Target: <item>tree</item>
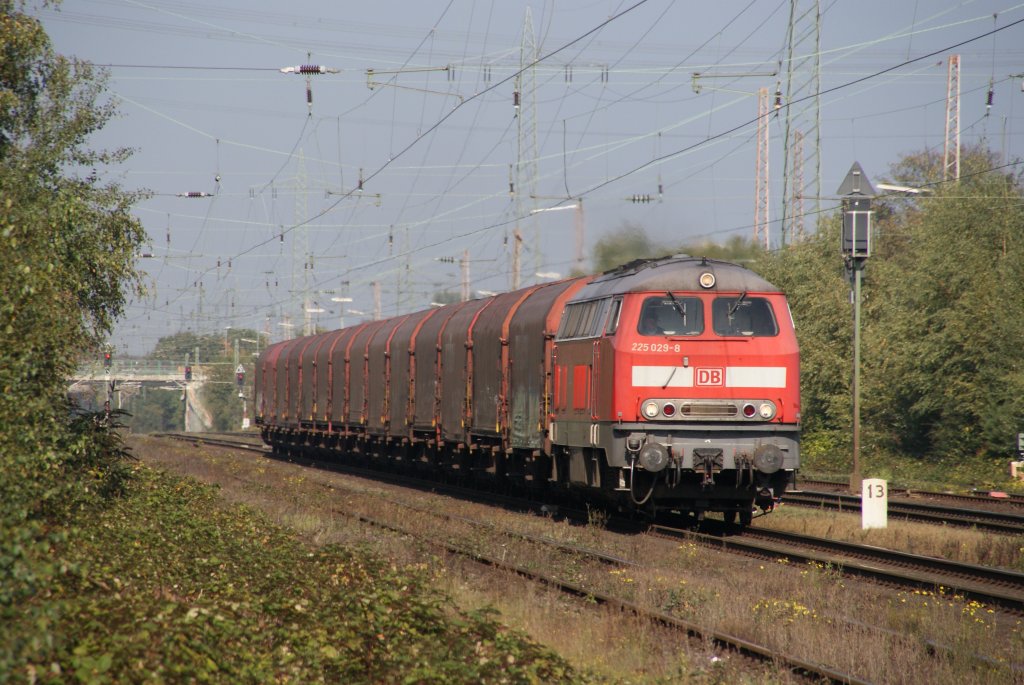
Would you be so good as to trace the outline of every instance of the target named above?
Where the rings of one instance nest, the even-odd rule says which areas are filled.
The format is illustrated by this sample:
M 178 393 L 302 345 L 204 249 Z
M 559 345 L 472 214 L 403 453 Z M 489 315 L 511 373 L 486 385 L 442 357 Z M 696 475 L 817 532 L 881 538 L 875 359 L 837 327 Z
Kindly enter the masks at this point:
M 196 361 L 195 354 L 198 349 L 199 361 L 207 361 L 225 354 L 224 338 L 215 334 L 198 334 L 188 331 L 159 338 L 151 356 L 154 359 L 182 362 L 187 358 Z M 239 331 L 240 337 L 248 337 L 255 340 L 255 333 L 250 328 L 243 331 Z
M 1024 337 L 1024 301 L 1019 295 L 1024 283 L 1024 188 L 1019 177 L 992 170 L 999 166 L 997 155 L 980 146 L 962 151 L 960 182 L 935 184 L 930 193 L 906 205 L 897 217 L 882 227 L 879 240 L 880 248 L 872 330 L 864 342 L 887 352 L 872 361 L 872 378 L 884 380 L 872 395 L 880 401 L 871 410 L 876 425 L 892 433 L 901 448 L 919 454 L 961 455 L 1010 453 L 1024 421 L 1024 352 L 1019 344 Z M 904 159 L 892 168 L 899 182 L 928 182 L 942 166 L 938 153 L 922 153 Z
M 457 303 L 461 301 L 461 297 L 460 293 L 450 290 L 440 290 L 434 292 L 432 296 L 431 302 L 444 305 Z
M 694 256 L 705 257 L 744 264 L 752 263 L 759 257 L 763 250 L 759 244 L 740 235 L 734 235 L 724 244 L 707 241 L 697 244 L 683 244 L 676 252 Z
M 818 233 L 809 240 L 790 246 L 780 252 L 762 253 L 753 268 L 787 294 L 794 320 L 801 351 L 801 414 L 805 433 L 815 437 L 827 451 L 845 444 L 851 426 L 850 385 L 852 320 L 849 304 L 849 286 L 838 251 L 840 225 L 837 216 L 820 224 Z
M 58 572 L 51 562 L 52 547 L 66 538 L 66 528 L 76 508 L 100 502 L 103 496 L 116 492 L 126 476 L 117 437 L 88 418 L 69 412 L 65 384 L 81 356 L 98 346 L 124 308 L 129 295 L 141 292 L 141 279 L 133 264 L 145 238 L 143 227 L 128 211 L 140 195 L 103 180 L 101 169 L 126 158 L 128 151 L 92 151 L 87 140 L 115 113 L 112 101 L 103 101 L 104 79 L 92 66 L 55 54 L 39 21 L 27 14 L 23 1 L 0 0 L 0 213 L 0 354 L 0 531 L 0 626 L 8 612 L 45 610 L 44 605 L 18 606 Z M 0 673 L 38 636 L 8 636 L 0 629 Z
M 964 149 L 961 158 L 962 178 L 957 182 L 935 182 L 942 165 L 936 152 L 905 155 L 891 167 L 896 184 L 929 185 L 931 192 L 912 198 L 883 198 L 876 202 L 874 250 L 866 269 L 863 301 L 861 387 L 864 444 L 910 455 L 958 458 L 1012 454 L 1016 434 L 1024 424 L 1024 300 L 1018 295 L 1024 288 L 1024 188 L 1020 177 L 1000 172 L 996 156 L 982 147 Z M 827 449 L 842 446 L 851 421 L 850 392 L 852 329 L 849 290 L 839 253 L 839 212 L 823 222 L 815 238 L 761 258 L 755 268 L 788 293 L 800 343 L 804 425 L 810 444 L 822 443 Z
M 145 433 L 182 430 L 184 423 L 184 403 L 181 399 L 181 390 L 170 390 L 162 389 L 147 389 L 141 394 L 131 398 L 129 408 L 131 415 L 124 421 L 134 433 Z
M 671 251 L 658 245 L 650 240 L 642 226 L 626 222 L 612 235 L 601 238 L 595 245 L 593 249 L 593 258 L 594 270 L 600 273 L 637 259 L 659 257 Z

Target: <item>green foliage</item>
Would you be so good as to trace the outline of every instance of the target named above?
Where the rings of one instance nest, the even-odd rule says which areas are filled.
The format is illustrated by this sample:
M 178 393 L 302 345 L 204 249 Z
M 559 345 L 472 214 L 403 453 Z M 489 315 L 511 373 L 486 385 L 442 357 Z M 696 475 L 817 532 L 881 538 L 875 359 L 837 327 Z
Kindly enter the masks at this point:
M 240 362 L 246 370 L 244 393 L 250 398 L 254 369 L 253 364 L 255 347 L 253 341 L 259 340 L 260 349 L 268 344 L 266 336 L 245 328 L 231 328 L 225 335 L 182 332 L 160 338 L 149 359 L 173 361 L 183 364 L 186 358 L 194 360 L 197 347 L 200 361 L 196 371 L 201 367 L 207 381 L 202 387 L 201 401 L 213 420 L 212 430 L 239 430 L 243 414 L 243 400 L 239 398 L 235 377 L 235 368 Z M 126 421 L 132 431 L 142 433 L 179 430 L 184 426 L 184 407 L 180 391 L 149 388 L 130 399 L 131 417 Z M 236 341 L 239 353 L 236 361 L 235 355 Z
M 202 362 L 206 362 L 223 357 L 226 353 L 223 336 L 211 334 L 198 334 L 187 331 L 160 338 L 150 356 L 152 359 L 184 362 L 186 358 L 195 363 L 196 359 L 196 351 L 198 348 L 198 359 Z M 245 333 L 244 337 L 255 339 L 255 333 L 248 329 L 238 333 Z
M 130 474 L 126 461 L 128 454 L 121 441 L 116 422 L 109 424 L 103 414 L 78 414 L 66 405 L 64 425 L 53 424 L 47 449 L 42 452 L 38 440 L 26 439 L 27 446 L 8 443 L 8 448 L 17 450 L 4 453 L 0 483 L 0 577 L 0 626 L 21 619 L 44 629 L 59 613 L 59 605 L 45 601 L 56 578 L 72 567 L 58 551 L 74 533 L 67 523 L 84 513 L 101 507 L 125 490 Z M 0 674 L 8 673 L 13 655 L 5 650 L 12 636 L 0 635 Z
M 617 232 L 598 241 L 593 250 L 593 261 L 595 271 L 600 273 L 637 259 L 655 258 L 670 254 L 686 254 L 747 264 L 756 260 L 763 252 L 760 246 L 743 236 L 733 236 L 724 244 L 707 241 L 701 243 L 685 244 L 675 247 L 662 245 L 650 239 L 642 226 L 626 222 Z
M 547 683 L 587 682 L 555 654 L 500 626 L 488 612 L 460 615 L 430 589 L 425 568 L 397 568 L 364 549 L 310 548 L 252 511 L 222 504 L 214 488 L 139 468 L 127 498 L 83 522 L 86 533 L 54 550 L 66 563 L 47 600 L 61 609 L 42 626 L 16 614 L 0 625 L 0 643 L 7 650 L 0 658 L 0 672 L 44 683 L 74 680 L 99 683 L 146 682 Z
M 864 270 L 861 381 L 863 445 L 883 453 L 956 460 L 1013 454 L 1016 433 L 1024 428 L 1024 297 L 1018 296 L 1024 285 L 1024 193 L 1020 179 L 991 169 L 998 166 L 995 156 L 980 147 L 963 151 L 960 182 L 933 184 L 931 193 L 911 199 L 887 199 L 876 202 L 874 251 Z M 839 251 L 839 213 L 822 222 L 816 237 L 760 259 L 756 269 L 787 292 L 795 319 L 802 357 L 803 417 L 809 444 L 835 444 L 851 424 L 852 309 L 849 303 L 850 288 Z M 934 152 L 906 156 L 892 168 L 898 184 L 934 183 L 942 162 Z
M 157 388 L 143 388 L 140 393 L 130 398 L 128 408 L 130 415 L 125 419 L 125 423 L 133 433 L 149 433 L 181 430 L 184 425 L 184 403 L 181 399 L 181 392 L 177 390 L 168 390 Z
M 625 223 L 616 232 L 599 240 L 593 248 L 593 259 L 594 271 L 598 273 L 607 271 L 636 259 L 657 257 L 666 254 L 669 250 L 652 242 L 642 227 L 635 224 Z
M 76 415 L 65 399 L 65 379 L 71 375 L 80 356 L 99 345 L 116 317 L 122 313 L 129 293 L 140 291 L 140 277 L 134 267 L 134 256 L 144 240 L 144 230 L 128 210 L 139 196 L 100 179 L 99 168 L 126 158 L 126 151 L 96 152 L 86 147 L 87 139 L 114 114 L 111 103 L 100 104 L 104 81 L 90 66 L 55 54 L 40 23 L 22 11 L 23 3 L 5 0 L 0 21 L 0 247 L 4 255 L 0 269 L 0 463 L 0 624 L 21 613 L 42 625 L 53 618 L 47 604 L 31 603 L 18 612 L 17 603 L 46 591 L 50 579 L 63 568 L 51 551 L 67 538 L 73 518 L 119 493 L 125 478 L 119 465 L 124 455 L 110 426 L 98 423 L 94 417 Z
M 763 251 L 760 245 L 751 240 L 739 235 L 734 235 L 727 240 L 725 244 L 721 244 L 710 241 L 694 244 L 684 244 L 674 252 L 698 257 L 705 257 L 738 263 L 746 265 L 756 260 Z
M 836 220 L 823 222 L 814 238 L 776 253 L 764 253 L 754 268 L 786 293 L 793 313 L 801 349 L 801 386 L 802 418 L 805 432 L 850 433 L 850 370 L 852 366 L 852 317 L 849 302 L 849 287 L 838 252 L 840 223 Z
M 431 301 L 442 305 L 453 304 L 461 301 L 461 294 L 455 291 L 449 290 L 442 290 L 433 292 Z
M 238 398 L 238 391 L 235 380 L 234 369 L 231 358 L 227 358 L 224 362 L 210 368 L 210 380 L 203 386 L 202 401 L 210 413 L 213 420 L 213 429 L 221 431 L 237 430 L 241 427 L 242 411 L 242 398 Z M 252 378 L 252 364 L 246 364 L 248 371 L 246 381 L 251 388 Z
M 931 195 L 904 209 L 883 229 L 877 283 L 872 310 L 873 327 L 866 344 L 892 350 L 885 358 L 872 358 L 871 378 L 880 381 L 873 395 L 884 401 L 870 407 L 876 426 L 894 436 L 899 448 L 921 454 L 934 450 L 944 455 L 1009 453 L 1015 445 L 1016 432 L 1024 427 L 1024 355 L 1018 342 L 1024 338 L 1024 299 L 1016 295 L 1024 285 L 1024 193 L 1018 180 L 998 172 L 971 174 L 997 165 L 995 156 L 979 148 L 962 155 L 963 178 L 959 183 L 937 185 Z

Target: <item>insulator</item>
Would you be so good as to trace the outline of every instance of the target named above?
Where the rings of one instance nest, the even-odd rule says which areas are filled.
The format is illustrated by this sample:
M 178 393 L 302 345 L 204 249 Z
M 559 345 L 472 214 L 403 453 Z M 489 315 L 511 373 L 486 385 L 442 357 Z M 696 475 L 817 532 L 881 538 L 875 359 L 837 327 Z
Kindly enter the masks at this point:
M 312 94 L 311 85 L 307 82 L 306 93 L 307 104 L 311 106 L 312 104 Z
M 325 67 L 318 65 L 305 64 L 299 66 L 297 71 L 301 74 L 319 74 L 326 73 Z
M 220 268 L 221 266 L 221 261 L 219 257 L 217 260 L 217 268 Z
M 514 91 L 513 94 L 513 103 L 515 108 L 519 108 L 520 106 L 520 92 L 518 91 Z
M 782 104 L 782 98 L 781 89 L 777 88 L 775 92 L 774 107 L 777 110 L 781 108 Z
M 987 92 L 986 106 L 987 110 L 992 108 L 994 96 L 994 91 L 991 85 Z

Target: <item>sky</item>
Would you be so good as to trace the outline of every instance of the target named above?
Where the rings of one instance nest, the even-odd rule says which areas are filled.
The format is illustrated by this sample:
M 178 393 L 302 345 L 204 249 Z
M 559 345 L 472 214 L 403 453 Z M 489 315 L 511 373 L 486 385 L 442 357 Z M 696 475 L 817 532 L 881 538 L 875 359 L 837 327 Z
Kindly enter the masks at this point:
M 139 266 L 146 274 L 147 296 L 133 300 L 110 340 L 119 354 L 144 355 L 164 336 L 186 331 L 240 337 L 231 329 L 257 329 L 276 341 L 310 330 L 350 325 L 380 312 L 386 317 L 422 310 L 446 292 L 459 293 L 466 273 L 473 298 L 513 287 L 513 247 L 520 235 L 520 287 L 588 268 L 594 243 L 636 225 L 665 248 L 755 236 L 759 102 L 767 102 L 767 223 L 760 237 L 772 250 L 798 237 L 800 211 L 804 235 L 814 232 L 815 217 L 837 206 L 836 191 L 855 160 L 876 184 L 903 154 L 945 148 L 949 56 L 959 55 L 961 145 L 984 142 L 1008 163 L 1024 154 L 1024 2 L 993 0 L 820 0 L 820 32 L 815 32 L 814 0 L 728 0 L 714 3 L 661 0 L 444 0 L 349 2 L 66 0 L 58 7 L 36 8 L 57 52 L 106 66 L 119 115 L 90 141 L 94 148 L 132 147 L 131 159 L 106 171 L 106 180 L 151 193 L 134 210 L 150 236 Z M 803 137 L 803 165 L 788 155 Z M 315 65 L 316 74 L 292 73 L 299 65 Z M 820 96 L 811 96 L 815 62 Z M 783 206 L 791 194 L 802 203 Z

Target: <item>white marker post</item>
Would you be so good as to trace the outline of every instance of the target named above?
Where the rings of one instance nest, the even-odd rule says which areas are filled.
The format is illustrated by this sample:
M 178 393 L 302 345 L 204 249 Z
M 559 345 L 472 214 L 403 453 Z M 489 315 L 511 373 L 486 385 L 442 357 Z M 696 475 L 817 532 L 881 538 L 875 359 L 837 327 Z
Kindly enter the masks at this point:
M 887 528 L 887 482 L 883 479 L 864 479 L 862 483 L 862 529 Z

